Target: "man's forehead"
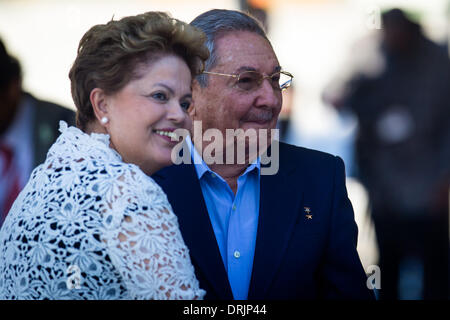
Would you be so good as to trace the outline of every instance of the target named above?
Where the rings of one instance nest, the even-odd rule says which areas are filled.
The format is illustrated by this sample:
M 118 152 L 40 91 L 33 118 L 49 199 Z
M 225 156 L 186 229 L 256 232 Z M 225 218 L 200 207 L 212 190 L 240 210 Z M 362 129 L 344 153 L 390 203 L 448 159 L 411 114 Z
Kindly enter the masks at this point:
M 216 40 L 216 53 L 218 60 L 216 66 L 234 69 L 235 71 L 244 69 L 269 72 L 276 70 L 279 66 L 278 60 L 274 51 L 270 43 L 261 36 L 255 33 L 246 31 L 236 31 L 234 32 L 229 32 L 222 35 Z

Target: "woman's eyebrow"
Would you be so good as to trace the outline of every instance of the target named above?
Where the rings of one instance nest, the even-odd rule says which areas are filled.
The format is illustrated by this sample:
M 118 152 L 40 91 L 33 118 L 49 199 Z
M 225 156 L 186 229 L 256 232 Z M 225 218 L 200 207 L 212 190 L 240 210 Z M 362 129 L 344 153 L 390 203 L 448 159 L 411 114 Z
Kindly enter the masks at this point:
M 166 89 L 170 92 L 170 94 L 174 95 L 174 93 L 175 93 L 173 89 L 167 85 L 163 83 L 157 83 L 153 85 L 153 87 L 160 86 L 164 87 Z

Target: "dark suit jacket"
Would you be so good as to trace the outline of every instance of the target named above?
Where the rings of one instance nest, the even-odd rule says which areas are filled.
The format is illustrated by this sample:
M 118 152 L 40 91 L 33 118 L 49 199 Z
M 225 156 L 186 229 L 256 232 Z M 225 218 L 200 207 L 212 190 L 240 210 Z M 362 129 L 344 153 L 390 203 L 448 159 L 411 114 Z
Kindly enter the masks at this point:
M 59 130 L 59 121 L 62 120 L 66 121 L 70 125 L 75 125 L 75 112 L 51 102 L 40 100 L 28 93 L 24 93 L 25 98 L 29 100 L 32 105 L 34 114 L 32 125 L 34 154 L 33 167 L 37 166 L 45 161 L 48 150 L 60 134 Z
M 280 143 L 279 154 L 280 168 L 276 175 L 261 175 L 260 209 L 253 269 L 248 298 L 261 300 L 272 299 L 373 299 L 373 294 L 366 288 L 366 276 L 356 250 L 357 232 L 352 206 L 347 196 L 343 161 L 339 158 L 320 152 Z M 232 299 L 232 293 L 209 218 L 194 165 L 182 164 L 166 168 L 156 173 L 153 177 L 165 191 L 178 219 L 184 240 L 190 251 L 191 257 L 200 286 L 207 291 L 205 299 Z M 310 218 L 307 217 L 306 207 L 310 209 Z

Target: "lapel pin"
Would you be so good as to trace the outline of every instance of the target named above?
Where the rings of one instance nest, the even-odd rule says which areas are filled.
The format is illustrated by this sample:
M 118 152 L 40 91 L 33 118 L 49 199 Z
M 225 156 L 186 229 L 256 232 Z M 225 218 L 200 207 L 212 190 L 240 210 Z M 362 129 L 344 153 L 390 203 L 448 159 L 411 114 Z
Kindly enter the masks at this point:
M 305 215 L 307 219 L 311 220 L 312 218 L 311 210 L 310 207 L 304 207 Z

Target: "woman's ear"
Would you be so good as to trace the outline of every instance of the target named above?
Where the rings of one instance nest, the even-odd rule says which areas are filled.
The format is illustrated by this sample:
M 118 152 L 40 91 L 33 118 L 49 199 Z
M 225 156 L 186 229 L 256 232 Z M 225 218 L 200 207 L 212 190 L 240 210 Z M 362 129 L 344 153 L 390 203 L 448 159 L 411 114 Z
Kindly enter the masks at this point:
M 92 105 L 95 116 L 99 123 L 103 123 L 105 126 L 106 122 L 102 121 L 102 119 L 108 118 L 108 111 L 107 98 L 105 93 L 102 89 L 98 88 L 95 88 L 91 91 L 90 96 L 90 101 Z

